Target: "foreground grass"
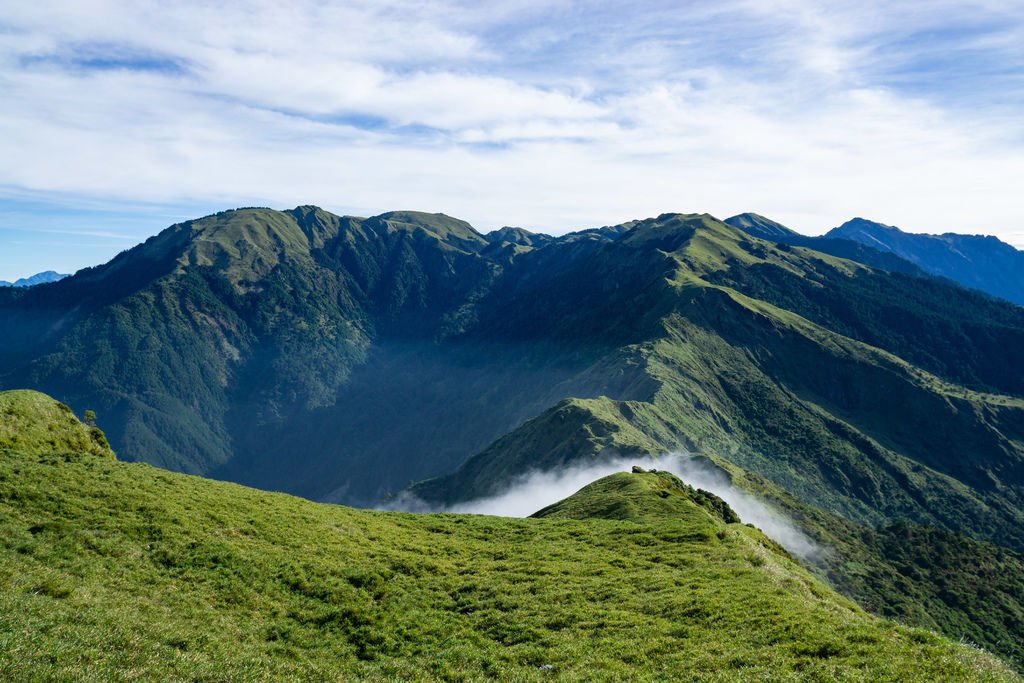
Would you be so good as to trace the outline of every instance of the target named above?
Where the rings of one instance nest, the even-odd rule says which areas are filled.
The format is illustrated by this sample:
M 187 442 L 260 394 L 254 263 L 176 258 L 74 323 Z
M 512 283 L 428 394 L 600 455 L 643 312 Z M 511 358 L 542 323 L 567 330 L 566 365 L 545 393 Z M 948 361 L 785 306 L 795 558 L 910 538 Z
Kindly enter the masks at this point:
M 663 679 L 710 680 L 1015 680 L 1015 675 L 990 656 L 923 631 L 901 627 L 866 614 L 807 575 L 754 529 L 703 514 L 655 524 L 596 519 L 507 519 L 462 515 L 417 515 L 363 511 L 325 505 L 82 454 L 33 454 L 0 450 L 0 680 L 280 680 L 427 679 L 584 680 Z

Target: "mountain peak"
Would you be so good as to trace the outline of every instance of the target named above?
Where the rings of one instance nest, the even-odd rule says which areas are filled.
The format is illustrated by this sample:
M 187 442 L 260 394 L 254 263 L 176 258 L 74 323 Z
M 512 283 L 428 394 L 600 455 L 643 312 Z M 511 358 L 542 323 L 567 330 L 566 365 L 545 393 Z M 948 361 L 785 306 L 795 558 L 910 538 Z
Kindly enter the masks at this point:
M 69 276 L 52 270 L 47 270 L 27 277 L 18 279 L 13 282 L 5 281 L 0 281 L 0 287 L 13 287 L 18 288 L 31 287 L 36 285 L 49 283 L 58 281 Z
M 389 231 L 404 231 L 431 237 L 445 243 L 471 251 L 476 251 L 488 245 L 487 239 L 468 222 L 440 213 L 431 213 L 403 210 L 383 213 L 368 220 L 367 224 L 379 224 Z
M 502 243 L 502 242 L 527 246 L 532 246 L 540 242 L 551 241 L 552 237 L 548 235 L 537 233 L 518 227 L 505 226 L 486 234 L 484 237 L 491 243 Z
M 903 232 L 898 227 L 859 217 L 854 217 L 841 225 L 828 232 L 829 237 L 846 237 L 858 231 L 875 232 Z
M 255 281 L 261 279 L 284 259 L 308 260 L 312 246 L 311 234 L 302 228 L 295 214 L 259 207 L 253 207 L 222 212 L 187 224 L 190 229 L 189 243 L 179 262 L 183 265 L 212 267 L 220 271 L 237 286 L 243 281 Z
M 898 256 L 911 262 L 929 274 L 948 278 L 968 287 L 974 288 L 1019 304 L 1024 304 L 1024 253 L 994 237 L 953 233 L 939 235 L 903 232 L 899 228 L 857 217 L 828 232 L 827 237 L 852 240 Z
M 740 519 L 727 503 L 713 493 L 691 487 L 671 473 L 634 467 L 632 472 L 623 472 L 610 475 L 589 484 L 573 495 L 535 513 L 532 517 L 552 517 L 572 519 L 598 518 L 642 522 L 657 522 L 674 519 L 719 524 L 738 523 Z
M 777 222 L 755 213 L 747 212 L 725 219 L 724 222 L 745 232 L 759 238 L 778 241 L 782 238 L 789 238 L 800 234 Z
M 664 213 L 656 217 L 638 221 L 622 235 L 619 241 L 623 244 L 633 246 L 649 246 L 653 243 L 658 249 L 668 252 L 674 252 L 685 246 L 699 230 L 718 232 L 729 228 L 709 214 Z

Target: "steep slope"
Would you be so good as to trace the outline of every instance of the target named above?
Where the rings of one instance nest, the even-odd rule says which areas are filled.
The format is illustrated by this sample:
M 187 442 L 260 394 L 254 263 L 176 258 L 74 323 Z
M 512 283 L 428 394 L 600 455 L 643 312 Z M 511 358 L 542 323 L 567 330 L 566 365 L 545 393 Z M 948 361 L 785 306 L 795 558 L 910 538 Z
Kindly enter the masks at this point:
M 0 391 L 0 447 L 35 452 L 45 451 L 82 453 L 113 459 L 114 455 L 102 430 L 95 426 L 80 421 L 68 407 L 41 393 L 27 390 Z
M 98 411 L 120 456 L 323 499 L 369 504 L 415 480 L 443 474 L 567 399 L 607 399 L 643 437 L 645 450 L 690 446 L 713 437 L 747 468 L 773 478 L 811 501 L 873 524 L 906 516 L 1021 547 L 1008 522 L 1019 527 L 1024 360 L 1007 350 L 1024 345 L 1024 316 L 1019 309 L 933 280 L 884 273 L 817 252 L 761 241 L 705 215 L 674 214 L 550 240 L 506 229 L 487 239 L 466 223 L 441 215 L 395 212 L 367 219 L 335 216 L 312 206 L 285 212 L 257 209 L 232 211 L 175 226 L 106 264 L 46 287 L 0 293 L 2 386 L 35 386 Z M 516 436 L 500 458 L 505 475 L 624 445 L 568 436 L 563 448 L 521 448 Z M 494 243 L 523 248 L 496 260 L 487 254 Z M 446 498 L 480 491 L 463 480 Z M 501 486 L 494 467 L 485 467 L 487 486 Z M 579 423 L 582 430 L 605 419 L 588 414 Z
M 0 622 L 0 676 L 6 679 L 118 679 L 139 675 L 162 680 L 314 679 L 521 680 L 608 680 L 694 677 L 706 680 L 785 678 L 900 680 L 1019 680 L 1005 665 L 977 649 L 867 615 L 806 573 L 757 530 L 725 521 L 699 506 L 657 523 L 590 518 L 514 520 L 472 516 L 380 513 L 330 506 L 96 457 L 2 450 L 0 454 Z
M 618 408 L 585 415 L 567 423 L 559 413 L 546 413 L 485 449 L 448 478 L 418 485 L 413 492 L 429 499 L 444 490 L 443 501 L 464 500 L 490 492 L 510 476 L 616 450 L 662 452 L 706 441 L 739 465 L 774 479 L 806 500 L 871 524 L 908 517 L 1022 548 L 1020 487 L 1024 481 L 1024 402 L 1017 398 L 1020 374 L 1000 364 L 1013 361 L 1004 350 L 1024 342 L 1020 310 L 931 280 L 901 279 L 811 252 L 800 253 L 749 241 L 709 217 L 664 217 L 641 224 L 609 246 L 620 266 L 641 253 L 663 285 L 641 284 L 646 302 L 630 291 L 628 277 L 611 277 L 639 306 L 615 305 L 605 309 L 575 301 L 570 288 L 547 320 L 568 320 L 572 330 L 585 330 L 594 318 L 572 320 L 573 312 L 597 309 L 602 327 L 639 332 L 649 340 L 631 346 L 634 371 L 647 379 L 630 384 L 644 389 L 631 398 L 627 416 Z M 884 313 L 920 330 L 929 325 L 964 326 L 968 345 L 949 348 L 938 334 L 912 347 L 898 331 L 880 326 L 845 329 L 849 337 L 797 314 L 801 310 L 835 326 L 838 315 L 868 322 Z M 933 287 L 961 298 L 945 300 L 948 311 L 937 314 L 916 306 L 915 298 L 929 296 Z M 813 308 L 789 297 L 789 311 L 763 299 L 797 289 L 820 294 Z M 947 379 L 966 374 L 981 388 L 1001 389 L 1011 395 L 980 393 L 953 384 Z M 933 374 L 900 359 L 916 351 Z M 851 300 L 866 309 L 861 316 L 848 316 Z M 991 318 L 978 317 L 979 307 L 992 306 Z M 633 431 L 644 438 L 609 439 Z M 565 282 L 578 281 L 582 273 L 566 273 Z M 971 349 L 971 359 L 948 355 Z M 603 425 L 596 436 L 589 425 Z M 625 335 L 619 343 L 638 341 Z
M 92 405 L 101 414 L 122 457 L 322 498 L 369 503 L 415 479 L 447 471 L 505 431 L 563 398 L 615 392 L 621 380 L 591 373 L 576 384 L 572 380 L 616 348 L 561 348 L 545 339 L 504 339 L 495 334 L 465 335 L 477 323 L 483 298 L 529 248 L 493 256 L 487 249 L 514 240 L 553 241 L 506 230 L 489 241 L 463 222 L 443 216 L 397 211 L 368 219 L 333 216 L 310 206 L 287 212 L 253 209 L 227 212 L 171 228 L 102 267 L 86 270 L 51 290 L 0 299 L 0 328 L 12 342 L 0 350 L 2 386 L 36 385 L 72 402 Z M 551 261 L 582 259 L 610 237 L 598 231 L 565 239 L 570 245 Z M 474 419 L 460 419 L 469 408 Z
M 859 218 L 855 218 L 829 232 L 827 236 L 856 241 L 882 251 L 890 252 L 915 264 L 928 273 L 949 278 L 964 285 L 1019 304 L 1024 304 L 1024 253 L 992 236 L 955 234 L 931 235 L 906 233 L 895 227 Z
M 76 403 L 89 403 L 102 414 L 122 455 L 190 472 L 211 472 L 292 417 L 332 403 L 353 366 L 363 362 L 371 336 L 410 331 L 428 339 L 444 330 L 446 316 L 455 315 L 478 282 L 491 277 L 490 266 L 472 253 L 487 242 L 461 221 L 426 214 L 394 213 L 368 220 L 337 217 L 307 206 L 286 213 L 257 209 L 228 212 L 173 227 L 104 266 L 84 271 L 52 287 L 7 298 L 0 324 L 10 341 L 2 351 L 5 385 L 28 384 L 46 389 Z

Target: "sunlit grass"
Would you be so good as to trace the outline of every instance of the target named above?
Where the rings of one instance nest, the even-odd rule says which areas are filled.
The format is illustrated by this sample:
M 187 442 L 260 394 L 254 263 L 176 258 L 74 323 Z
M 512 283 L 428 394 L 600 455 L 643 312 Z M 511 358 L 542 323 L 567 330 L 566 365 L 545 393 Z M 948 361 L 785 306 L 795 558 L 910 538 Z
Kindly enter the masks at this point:
M 654 524 L 598 519 L 508 519 L 462 515 L 417 515 L 353 510 L 83 455 L 31 455 L 7 450 L 0 459 L 0 679 L 277 680 L 282 679 L 591 680 L 660 679 L 723 680 L 918 680 L 1013 679 L 1002 664 L 980 651 L 866 615 L 799 568 L 756 530 L 700 513 Z

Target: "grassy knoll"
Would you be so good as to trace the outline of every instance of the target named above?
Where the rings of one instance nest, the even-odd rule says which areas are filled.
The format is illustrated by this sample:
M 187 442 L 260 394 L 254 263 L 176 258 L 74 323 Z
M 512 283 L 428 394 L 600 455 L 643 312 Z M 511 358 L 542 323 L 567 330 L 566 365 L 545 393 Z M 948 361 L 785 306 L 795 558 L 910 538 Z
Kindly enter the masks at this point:
M 512 680 L 1017 680 L 1012 671 L 982 651 L 868 615 L 808 574 L 757 530 L 734 522 L 715 501 L 654 473 L 616 475 L 574 496 L 576 509 L 600 510 L 602 497 L 626 495 L 641 513 L 631 519 L 510 519 L 465 515 L 419 515 L 365 511 L 321 504 L 62 449 L 17 450 L 0 441 L 0 680 L 351 680 L 355 679 Z
M 69 407 L 41 393 L 28 390 L 0 391 L 0 443 L 7 447 L 29 452 L 46 451 L 73 451 L 114 458 L 114 454 L 101 430 L 97 427 L 88 425 L 79 420 Z

